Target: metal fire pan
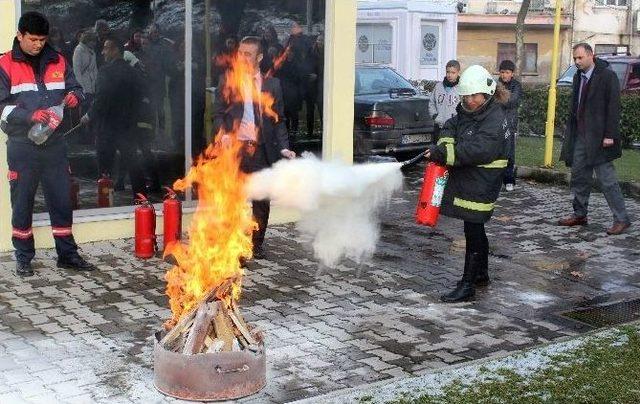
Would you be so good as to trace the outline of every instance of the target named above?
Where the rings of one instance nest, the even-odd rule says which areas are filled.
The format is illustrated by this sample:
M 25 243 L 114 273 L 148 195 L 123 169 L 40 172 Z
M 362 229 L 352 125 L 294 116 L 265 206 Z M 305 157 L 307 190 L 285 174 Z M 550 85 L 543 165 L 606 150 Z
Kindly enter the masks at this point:
M 163 394 L 184 400 L 201 401 L 231 400 L 257 393 L 266 385 L 266 358 L 262 336 L 255 333 L 256 338 L 259 342 L 258 350 L 254 352 L 247 350 L 236 352 L 207 353 L 191 355 L 185 355 L 167 350 L 158 343 L 165 334 L 160 331 L 155 333 L 154 354 L 154 386 Z

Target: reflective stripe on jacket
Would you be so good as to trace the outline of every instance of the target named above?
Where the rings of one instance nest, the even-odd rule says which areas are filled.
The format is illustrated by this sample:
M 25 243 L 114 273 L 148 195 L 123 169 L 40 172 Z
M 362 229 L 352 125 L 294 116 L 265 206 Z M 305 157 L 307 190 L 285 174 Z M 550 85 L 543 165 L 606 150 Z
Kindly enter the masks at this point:
M 491 98 L 481 109 L 470 113 L 464 110 L 462 106 L 458 106 L 458 114 L 446 122 L 437 145 L 431 148 L 430 160 L 449 166 L 449 178 L 444 192 L 441 211 L 445 215 L 476 223 L 484 223 L 490 219 L 502 185 L 502 177 L 507 164 L 506 154 L 509 136 L 512 136 L 503 107 Z
M 71 66 L 67 62 L 64 57 L 47 44 L 43 48 L 40 55 L 40 63 L 37 73 L 21 49 L 18 42 L 15 38 L 12 50 L 0 56 L 0 127 L 10 137 L 26 139 L 27 132 L 33 124 L 30 119 L 34 111 L 61 104 L 66 94 L 73 91 L 81 100 L 84 96 L 81 87 L 74 77 Z

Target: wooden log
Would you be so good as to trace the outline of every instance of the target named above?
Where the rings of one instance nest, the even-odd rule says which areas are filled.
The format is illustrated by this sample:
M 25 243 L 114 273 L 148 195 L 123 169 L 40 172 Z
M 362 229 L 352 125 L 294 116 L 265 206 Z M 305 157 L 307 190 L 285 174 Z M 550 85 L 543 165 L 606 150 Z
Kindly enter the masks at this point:
M 180 319 L 176 325 L 170 330 L 160 342 L 161 345 L 165 347 L 172 345 L 172 342 L 180 336 L 183 331 L 188 330 L 189 325 L 191 324 L 195 315 L 196 311 L 194 310 L 188 313 Z
M 230 278 L 218 287 L 214 288 L 201 298 L 198 304 L 194 305 L 190 310 L 183 314 L 175 326 L 169 330 L 165 336 L 160 342 L 161 345 L 166 347 L 184 331 L 188 322 L 194 318 L 197 310 L 201 304 L 212 301 L 217 295 L 218 289 L 221 292 L 227 293 L 232 284 L 237 281 L 237 277 Z
M 227 310 L 224 306 L 224 303 L 220 303 L 220 308 L 217 313 L 214 320 L 214 328 L 216 335 L 216 337 L 224 341 L 223 351 L 231 351 L 232 347 L 233 341 L 236 337 L 233 331 L 233 325 L 227 314 Z
M 216 338 L 208 348 L 206 352 L 207 353 L 216 353 L 221 352 L 225 344 L 225 342 L 221 339 Z
M 238 281 L 238 277 L 234 277 L 228 279 L 224 282 L 218 287 L 216 288 L 215 293 L 216 298 L 220 300 L 225 300 L 229 296 L 232 285 Z
M 188 355 L 192 355 L 200 352 L 203 347 L 206 336 L 207 338 L 212 321 L 218 310 L 217 301 L 215 305 L 203 304 L 197 310 L 193 324 L 190 330 L 182 351 L 183 354 Z
M 257 343 L 251 334 L 246 325 L 243 321 L 239 319 L 237 314 L 232 311 L 229 311 L 229 316 L 234 324 L 236 328 L 240 333 L 243 338 L 247 343 L 247 345 L 256 345 Z

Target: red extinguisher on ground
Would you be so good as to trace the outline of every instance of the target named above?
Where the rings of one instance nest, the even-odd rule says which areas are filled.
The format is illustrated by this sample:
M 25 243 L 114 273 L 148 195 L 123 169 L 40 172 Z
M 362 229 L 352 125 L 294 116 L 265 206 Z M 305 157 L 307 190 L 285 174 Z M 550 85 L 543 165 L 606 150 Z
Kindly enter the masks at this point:
M 101 178 L 98 181 L 98 208 L 104 208 L 113 206 L 114 192 L 113 186 L 113 182 L 110 177 L 106 174 L 102 174 Z
M 136 204 L 138 205 L 135 210 L 135 256 L 139 258 L 152 258 L 157 250 L 156 236 L 155 232 L 156 228 L 156 214 L 154 206 L 151 203 L 143 194 L 137 194 Z
M 163 204 L 163 226 L 164 230 L 163 247 L 166 251 L 168 245 L 181 239 L 182 227 L 182 205 L 175 191 L 168 187 L 164 187 L 167 192 Z
M 433 162 L 429 162 L 425 168 L 424 179 L 416 211 L 416 222 L 419 224 L 435 227 L 437 223 L 442 199 L 448 176 L 448 169 L 444 166 L 439 165 Z

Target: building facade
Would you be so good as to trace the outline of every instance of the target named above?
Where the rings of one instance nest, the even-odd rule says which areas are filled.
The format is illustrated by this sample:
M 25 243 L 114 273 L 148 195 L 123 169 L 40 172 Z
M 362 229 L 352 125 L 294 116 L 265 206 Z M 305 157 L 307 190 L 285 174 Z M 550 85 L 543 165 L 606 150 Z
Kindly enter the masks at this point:
M 446 61 L 456 58 L 457 48 L 457 11 L 456 4 L 449 1 L 383 0 L 358 0 L 358 9 L 356 63 L 375 63 L 390 66 L 406 78 L 414 80 L 439 80 L 444 76 Z
M 574 0 L 573 5 L 574 20 L 573 24 L 572 43 L 586 42 L 593 44 L 596 54 L 629 53 L 636 55 L 640 52 L 640 42 L 638 38 L 639 29 L 638 12 L 640 2 L 632 0 Z
M 512 0 L 499 1 L 469 0 L 458 17 L 458 57 L 464 67 L 473 64 L 481 64 L 491 72 L 497 73 L 497 68 L 502 60 L 509 59 L 515 61 L 515 32 L 517 15 L 522 1 Z M 526 82 L 548 82 L 550 71 L 553 46 L 553 36 L 555 8 L 548 2 L 533 0 L 525 22 L 525 55 L 520 76 Z M 563 55 L 567 55 L 570 48 L 571 16 L 570 2 L 565 1 L 563 5 L 561 25 L 561 47 Z M 563 57 L 560 64 L 561 68 L 567 67 L 571 60 Z
M 586 42 L 593 46 L 596 54 L 629 53 L 637 55 L 640 50 L 638 9 L 640 9 L 640 2 L 631 0 L 562 0 L 560 73 L 572 63 L 571 48 L 575 43 Z M 468 0 L 460 2 L 458 21 L 458 58 L 466 65 L 478 63 L 495 72 L 501 60 L 515 58 L 515 35 L 516 19 L 522 0 Z M 525 58 L 521 75 L 524 82 L 546 83 L 549 79 L 553 42 L 553 28 L 556 0 L 532 0 L 525 24 Z

